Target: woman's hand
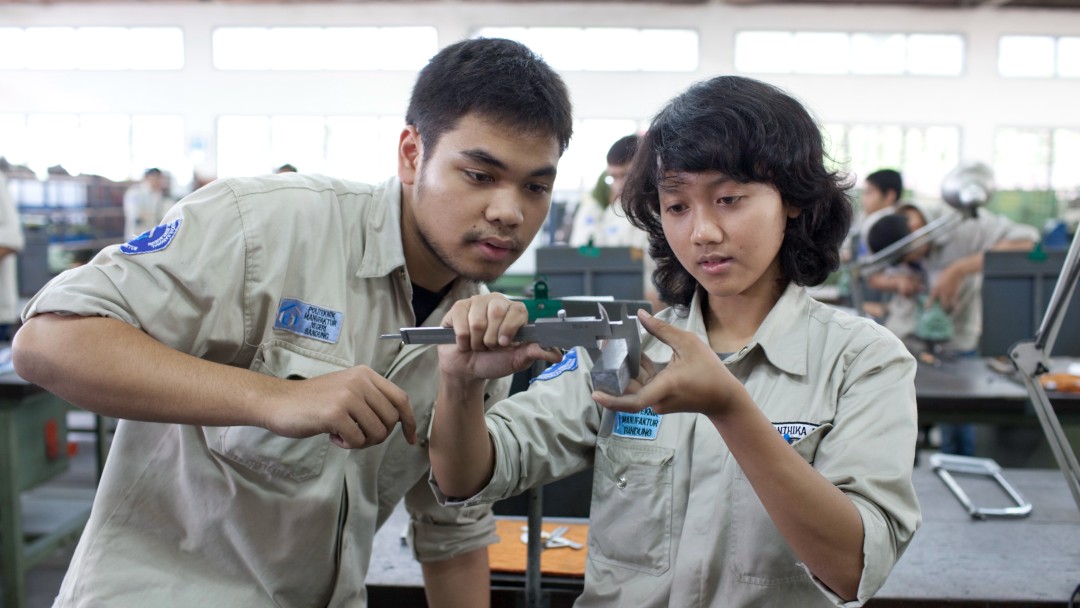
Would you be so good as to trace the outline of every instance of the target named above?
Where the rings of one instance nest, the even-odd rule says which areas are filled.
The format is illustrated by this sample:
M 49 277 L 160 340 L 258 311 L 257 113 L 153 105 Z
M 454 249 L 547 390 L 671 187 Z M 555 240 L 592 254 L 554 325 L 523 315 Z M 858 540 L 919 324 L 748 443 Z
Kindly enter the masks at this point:
M 713 415 L 722 414 L 732 402 L 732 395 L 745 390 L 708 344 L 695 334 L 675 327 L 652 316 L 643 310 L 638 310 L 638 319 L 648 332 L 673 349 L 671 361 L 665 366 L 658 365 L 643 354 L 639 375 L 631 381 L 624 396 L 615 396 L 596 390 L 591 397 L 602 406 L 615 411 L 636 412 L 648 407 L 658 414 L 681 412 L 692 412 Z

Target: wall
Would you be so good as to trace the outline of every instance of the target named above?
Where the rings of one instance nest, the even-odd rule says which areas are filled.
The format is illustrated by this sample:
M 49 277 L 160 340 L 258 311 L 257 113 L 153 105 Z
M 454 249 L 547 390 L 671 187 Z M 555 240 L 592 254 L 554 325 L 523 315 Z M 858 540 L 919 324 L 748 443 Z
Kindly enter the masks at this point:
M 968 60 L 962 78 L 768 75 L 763 78 L 789 89 L 809 105 L 823 122 L 846 122 L 959 125 L 962 130 L 962 157 L 991 161 L 995 126 L 1079 127 L 1075 103 L 1080 86 L 1077 80 L 1023 80 L 998 78 L 996 71 L 997 38 L 1003 34 L 1080 35 L 1080 12 L 995 9 L 936 10 L 923 8 L 744 6 L 670 6 L 606 3 L 582 5 L 571 3 L 510 4 L 445 1 L 429 3 L 222 5 L 207 3 L 186 4 L 0 5 L 0 26 L 87 25 L 178 25 L 184 29 L 187 56 L 184 69 L 176 72 L 98 72 L 0 71 L 0 112 L 95 112 L 183 114 L 189 140 L 212 141 L 218 114 L 402 114 L 414 75 L 406 72 L 339 73 L 301 72 L 221 72 L 212 68 L 209 42 L 213 27 L 231 25 L 387 25 L 438 24 L 441 46 L 468 35 L 473 27 L 488 25 L 603 25 L 645 27 L 688 27 L 700 30 L 702 60 L 697 73 L 566 73 L 578 118 L 647 118 L 668 98 L 694 80 L 732 71 L 735 31 L 745 29 L 962 33 L 967 38 Z M 213 163 L 212 145 L 206 162 Z

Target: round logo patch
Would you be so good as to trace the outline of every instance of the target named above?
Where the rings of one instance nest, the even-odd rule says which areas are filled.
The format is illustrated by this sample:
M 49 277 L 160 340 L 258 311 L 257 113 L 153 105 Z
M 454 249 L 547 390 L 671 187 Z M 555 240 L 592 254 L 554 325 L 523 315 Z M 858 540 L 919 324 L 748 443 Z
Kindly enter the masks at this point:
M 156 227 L 136 237 L 130 241 L 120 246 L 121 254 L 134 255 L 154 252 L 162 250 L 170 244 L 180 228 L 182 217 L 170 222 Z

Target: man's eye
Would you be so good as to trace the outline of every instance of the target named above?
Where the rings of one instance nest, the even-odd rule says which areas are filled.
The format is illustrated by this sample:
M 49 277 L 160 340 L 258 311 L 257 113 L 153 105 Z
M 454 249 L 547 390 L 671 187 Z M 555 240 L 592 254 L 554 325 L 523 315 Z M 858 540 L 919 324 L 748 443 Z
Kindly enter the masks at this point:
M 734 204 L 743 198 L 742 196 L 726 196 L 718 198 L 718 202 L 724 205 L 730 205 Z
M 544 184 L 529 184 L 526 188 L 532 192 L 536 194 L 545 194 L 550 192 L 550 187 Z
M 465 173 L 471 180 L 479 182 L 493 182 L 494 178 L 489 175 L 477 172 L 471 171 L 465 171 Z

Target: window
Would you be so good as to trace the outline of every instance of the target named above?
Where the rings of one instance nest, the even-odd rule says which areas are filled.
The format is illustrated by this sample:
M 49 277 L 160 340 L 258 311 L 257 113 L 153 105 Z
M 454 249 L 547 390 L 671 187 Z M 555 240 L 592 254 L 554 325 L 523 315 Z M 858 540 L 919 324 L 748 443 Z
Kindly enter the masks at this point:
M 123 181 L 139 177 L 146 168 L 157 167 L 174 175 L 190 175 L 193 163 L 184 156 L 184 124 L 181 116 L 126 115 L 118 114 L 59 114 L 0 114 L 0 132 L 4 132 L 4 155 L 10 163 L 26 165 L 42 176 L 48 167 L 59 165 L 72 174 L 95 174 L 116 181 Z M 58 141 L 67 142 L 63 147 L 54 144 Z
M 432 27 L 279 27 L 274 28 L 229 27 L 215 29 L 212 38 L 214 67 L 225 70 L 420 70 L 438 50 L 436 29 Z
M 940 184 L 945 175 L 959 163 L 960 131 L 958 127 L 949 126 L 855 125 L 825 125 L 825 135 L 830 154 L 838 168 L 849 173 L 857 180 L 856 187 L 861 187 L 861 179 L 873 171 L 884 168 L 894 168 L 902 173 L 906 189 L 918 195 L 930 197 L 940 197 Z
M 1075 170 L 1080 164 L 1080 129 L 1022 128 L 1007 127 L 998 129 L 995 138 L 994 170 L 998 189 L 1033 190 L 1053 190 L 1059 192 L 1077 192 L 1080 188 L 1080 174 Z
M 911 75 L 955 76 L 962 73 L 964 61 L 964 41 L 961 36 L 950 34 L 899 34 L 824 32 L 742 31 L 735 35 L 735 67 L 738 72 L 763 73 Z
M 0 69 L 57 70 L 178 70 L 184 66 L 184 44 L 182 30 L 174 27 L 81 27 L 32 27 L 28 28 L 0 28 Z
M 268 174 L 286 162 L 296 166 L 300 172 L 325 174 L 371 183 L 382 182 L 396 172 L 396 149 L 399 134 L 404 127 L 404 117 L 346 116 L 221 116 L 218 121 L 218 177 Z
M 1002 36 L 999 40 L 998 70 L 1000 75 L 1006 77 L 1051 78 L 1080 78 L 1080 37 L 1024 36 Z
M 692 72 L 698 68 L 698 34 L 694 30 L 662 29 L 547 27 L 487 27 L 476 30 L 473 37 L 501 37 L 521 42 L 540 55 L 557 71 L 637 71 Z

